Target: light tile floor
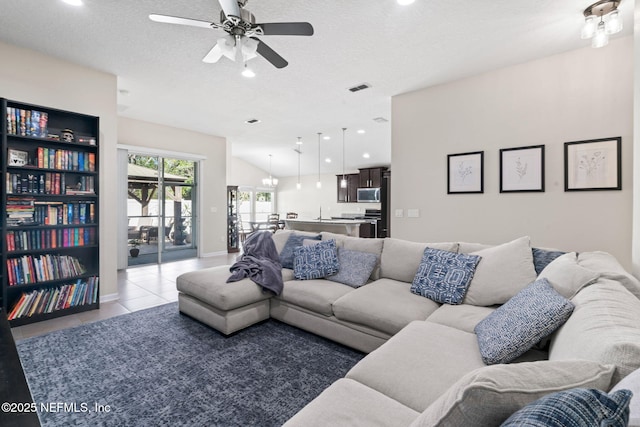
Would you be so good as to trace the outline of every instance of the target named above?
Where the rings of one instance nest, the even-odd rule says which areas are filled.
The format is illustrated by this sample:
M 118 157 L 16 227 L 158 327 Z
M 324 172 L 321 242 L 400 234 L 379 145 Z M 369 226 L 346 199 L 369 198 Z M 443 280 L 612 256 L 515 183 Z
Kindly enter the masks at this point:
M 227 254 L 213 257 L 191 259 L 167 263 L 132 267 L 118 272 L 118 300 L 100 304 L 100 309 L 84 312 L 45 321 L 12 328 L 12 333 L 16 341 L 58 330 L 72 327 L 164 304 L 177 300 L 178 296 L 175 280 L 181 273 L 215 266 L 232 264 L 238 254 Z

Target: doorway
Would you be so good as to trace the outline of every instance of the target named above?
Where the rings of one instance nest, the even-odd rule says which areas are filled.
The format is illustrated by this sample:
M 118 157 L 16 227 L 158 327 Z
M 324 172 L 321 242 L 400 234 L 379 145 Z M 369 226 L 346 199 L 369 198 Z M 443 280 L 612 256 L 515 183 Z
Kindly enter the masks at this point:
M 127 220 L 128 266 L 160 263 L 197 257 L 197 181 L 197 161 L 150 155 L 129 153 L 127 157 Z

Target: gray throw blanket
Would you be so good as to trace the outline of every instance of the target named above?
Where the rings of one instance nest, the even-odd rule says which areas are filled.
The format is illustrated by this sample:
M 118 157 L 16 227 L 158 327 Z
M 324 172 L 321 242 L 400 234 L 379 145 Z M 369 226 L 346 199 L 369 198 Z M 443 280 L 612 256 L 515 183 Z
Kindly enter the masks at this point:
M 230 268 L 232 275 L 227 279 L 227 283 L 241 280 L 248 277 L 265 290 L 269 290 L 278 295 L 282 292 L 283 286 L 280 258 L 272 238 L 272 233 L 269 231 L 261 231 L 250 234 L 244 243 L 243 253 Z

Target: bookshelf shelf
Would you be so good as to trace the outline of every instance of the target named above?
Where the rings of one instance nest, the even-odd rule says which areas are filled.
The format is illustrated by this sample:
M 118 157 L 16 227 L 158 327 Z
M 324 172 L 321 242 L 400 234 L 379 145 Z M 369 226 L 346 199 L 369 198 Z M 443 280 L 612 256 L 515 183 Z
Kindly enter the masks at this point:
M 0 98 L 0 136 L 2 147 L 0 157 L 4 179 L 0 183 L 0 202 L 4 211 L 0 225 L 4 239 L 0 272 L 2 289 L 0 304 L 7 314 L 11 326 L 17 326 L 99 308 L 99 248 L 98 235 L 99 169 L 98 154 L 99 118 L 92 116 Z

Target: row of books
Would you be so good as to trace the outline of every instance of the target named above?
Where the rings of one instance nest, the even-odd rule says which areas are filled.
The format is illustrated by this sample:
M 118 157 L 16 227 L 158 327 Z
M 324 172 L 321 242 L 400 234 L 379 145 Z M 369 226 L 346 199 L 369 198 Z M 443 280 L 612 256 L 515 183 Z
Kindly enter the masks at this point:
M 29 255 L 16 258 L 11 258 L 7 259 L 7 273 L 9 286 L 38 283 L 46 281 L 62 279 L 79 276 L 85 273 L 86 269 L 77 258 L 64 255 L 45 254 L 36 257 Z
M 76 306 L 94 304 L 98 301 L 98 293 L 99 277 L 92 277 L 84 281 L 79 279 L 76 283 L 63 285 L 59 287 L 36 290 L 26 293 L 22 293 L 20 297 L 9 312 L 8 316 L 8 320 L 23 318 L 45 313 L 49 313 L 70 308 Z
M 6 232 L 6 237 L 7 249 L 9 252 L 16 251 L 51 249 L 95 245 L 97 229 L 94 227 L 81 227 L 79 228 L 57 229 L 45 230 L 41 229 L 27 230 L 12 230 Z
M 65 195 L 91 195 L 95 194 L 95 176 L 72 176 L 70 177 L 63 173 L 34 173 L 22 172 L 20 173 L 7 173 L 7 178 L 6 182 L 7 194 L 32 194 Z
M 95 223 L 95 202 L 71 202 L 67 203 L 59 202 L 35 202 L 35 211 L 33 217 L 33 221 L 38 224 L 47 225 L 66 225 L 89 224 Z
M 55 149 L 43 147 L 37 147 L 37 161 L 36 166 L 40 168 L 44 168 L 64 170 L 81 171 L 95 171 L 95 165 L 96 157 L 95 153 L 59 149 Z
M 45 138 L 48 136 L 48 113 L 39 111 L 20 109 L 12 107 L 7 107 L 7 132 L 10 134 L 22 136 L 29 136 Z
M 33 221 L 33 217 L 35 212 L 35 201 L 33 198 L 8 196 L 7 199 L 6 211 L 7 215 L 7 226 L 19 225 L 23 223 Z

